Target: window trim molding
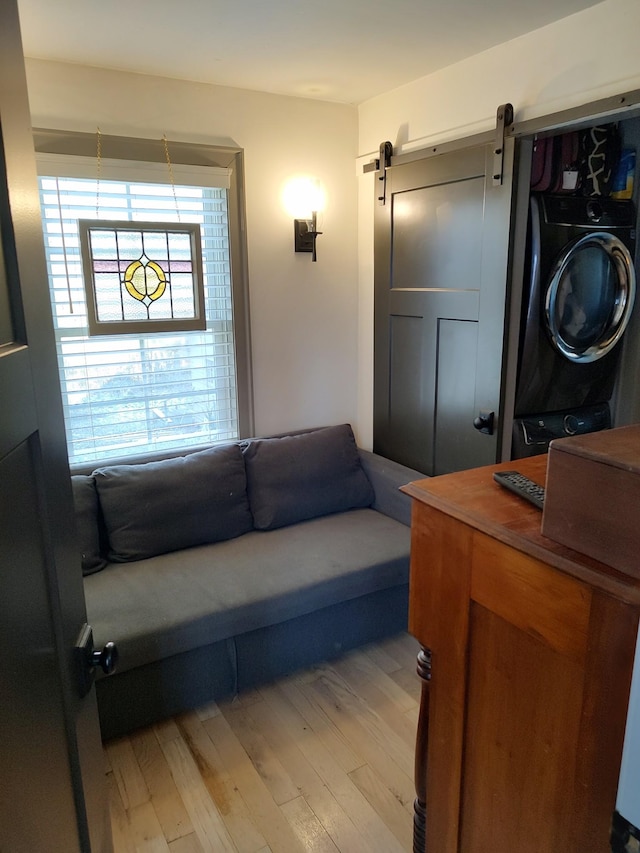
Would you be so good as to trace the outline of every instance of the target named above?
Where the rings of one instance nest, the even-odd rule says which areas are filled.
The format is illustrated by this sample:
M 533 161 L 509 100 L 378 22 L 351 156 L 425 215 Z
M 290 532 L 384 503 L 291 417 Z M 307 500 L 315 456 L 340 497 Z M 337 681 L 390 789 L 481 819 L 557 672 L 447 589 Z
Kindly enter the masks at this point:
M 161 163 L 137 160 L 122 160 L 100 156 L 100 180 L 169 184 L 170 180 L 167 162 Z M 58 177 L 85 179 L 92 175 L 97 178 L 97 156 L 87 157 L 79 155 L 68 155 L 37 152 L 39 167 L 45 168 L 49 163 Z M 171 170 L 176 184 L 192 184 L 204 187 L 229 188 L 230 169 L 216 166 L 185 165 L 171 162 Z
M 234 339 L 237 381 L 238 432 L 240 439 L 254 435 L 253 377 L 250 332 L 250 318 L 244 170 L 244 150 L 234 145 L 211 145 L 169 140 L 172 165 L 229 169 L 228 208 Z M 36 155 L 42 153 L 96 158 L 96 134 L 43 128 L 33 128 L 33 138 Z M 102 155 L 109 160 L 135 160 L 151 163 L 163 163 L 166 169 L 166 157 L 162 140 L 101 134 Z

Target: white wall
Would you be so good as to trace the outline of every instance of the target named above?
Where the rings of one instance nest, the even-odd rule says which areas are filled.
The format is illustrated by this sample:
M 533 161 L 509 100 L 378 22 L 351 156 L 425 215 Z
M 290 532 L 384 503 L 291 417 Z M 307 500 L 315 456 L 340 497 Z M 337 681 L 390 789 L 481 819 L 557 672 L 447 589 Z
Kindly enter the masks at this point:
M 215 144 L 234 144 L 244 149 L 256 433 L 263 434 L 328 423 L 355 422 L 357 413 L 357 208 L 354 163 L 357 151 L 357 112 L 354 107 L 147 76 L 27 59 L 27 75 L 33 126 L 95 133 L 97 125 L 102 133 L 159 139 L 166 133 L 170 148 L 171 140 Z M 290 176 L 301 172 L 317 176 L 326 190 L 327 205 L 319 226 L 325 233 L 318 240 L 318 262 L 313 264 L 310 255 L 293 253 L 293 223 L 280 204 L 281 187 Z
M 606 0 L 596 6 L 368 101 L 359 107 L 359 291 L 360 295 L 358 364 L 359 368 L 358 427 L 361 441 L 367 445 L 372 441 L 373 265 L 374 177 L 370 174 L 362 175 L 362 165 L 375 157 L 381 141 L 392 140 L 396 153 L 489 130 L 494 126 L 497 107 L 506 101 L 514 104 L 516 121 L 538 117 L 640 87 L 640 2 L 636 0 Z

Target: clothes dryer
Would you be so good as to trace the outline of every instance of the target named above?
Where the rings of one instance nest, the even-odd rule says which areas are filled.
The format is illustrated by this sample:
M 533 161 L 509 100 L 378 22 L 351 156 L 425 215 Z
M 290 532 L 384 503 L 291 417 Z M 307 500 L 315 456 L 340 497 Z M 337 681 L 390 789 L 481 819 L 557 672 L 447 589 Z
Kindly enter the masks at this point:
M 513 457 L 520 457 L 546 451 L 551 438 L 610 427 L 609 403 L 614 386 L 621 340 L 630 318 L 635 299 L 636 283 L 633 256 L 635 249 L 635 209 L 632 201 L 557 195 L 536 195 L 531 197 L 528 242 L 528 279 L 525 283 L 515 409 Z

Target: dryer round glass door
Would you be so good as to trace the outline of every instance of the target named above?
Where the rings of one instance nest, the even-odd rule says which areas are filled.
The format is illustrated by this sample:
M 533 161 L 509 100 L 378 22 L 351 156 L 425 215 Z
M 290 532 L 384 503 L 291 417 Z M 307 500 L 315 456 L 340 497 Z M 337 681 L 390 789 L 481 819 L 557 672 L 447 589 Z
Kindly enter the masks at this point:
M 635 298 L 636 280 L 632 258 L 626 246 L 614 235 L 604 232 L 592 232 L 567 245 L 552 270 L 545 297 L 545 312 L 547 328 L 553 345 L 564 357 L 573 362 L 591 362 L 603 357 L 618 343 L 627 326 Z

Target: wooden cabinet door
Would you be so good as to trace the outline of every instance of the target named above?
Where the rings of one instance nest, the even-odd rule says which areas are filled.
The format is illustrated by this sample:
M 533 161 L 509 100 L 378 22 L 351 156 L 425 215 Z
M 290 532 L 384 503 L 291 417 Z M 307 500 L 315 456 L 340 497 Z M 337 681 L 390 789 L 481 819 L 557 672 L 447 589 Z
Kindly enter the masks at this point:
M 636 609 L 428 506 L 414 506 L 410 631 L 432 652 L 426 780 L 426 850 L 430 853 L 492 853 L 509 849 L 524 853 L 557 853 L 562 849 L 593 853 L 608 852 L 610 820 L 614 809 L 638 616 Z

